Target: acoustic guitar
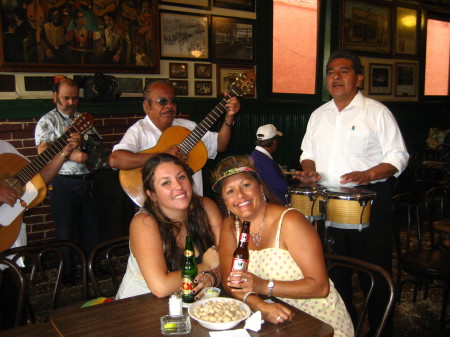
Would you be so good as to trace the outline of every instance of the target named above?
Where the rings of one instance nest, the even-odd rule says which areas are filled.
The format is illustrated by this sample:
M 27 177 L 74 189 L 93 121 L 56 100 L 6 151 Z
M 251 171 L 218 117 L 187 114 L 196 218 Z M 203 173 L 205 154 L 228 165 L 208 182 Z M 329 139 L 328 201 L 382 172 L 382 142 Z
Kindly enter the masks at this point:
M 70 128 L 39 155 L 29 162 L 21 156 L 11 153 L 5 153 L 0 155 L 0 183 L 6 184 L 15 189 L 19 198 L 13 208 L 4 202 L 0 207 L 0 252 L 9 248 L 16 241 L 21 226 L 23 213 L 28 209 L 35 207 L 44 200 L 47 192 L 46 184 L 39 172 L 47 164 L 67 145 L 70 134 L 75 132 L 84 133 L 93 125 L 93 116 L 87 113 L 83 113 L 77 119 L 73 121 Z M 33 186 L 27 184 L 29 181 Z
M 163 152 L 170 147 L 177 144 L 180 151 L 187 159 L 187 163 L 194 172 L 200 170 L 206 163 L 208 156 L 207 150 L 201 139 L 204 135 L 211 127 L 226 111 L 227 100 L 233 96 L 241 97 L 252 89 L 256 78 L 254 72 L 243 72 L 230 87 L 227 94 L 203 120 L 191 131 L 181 126 L 173 126 L 165 130 L 155 146 L 139 153 L 159 153 Z M 122 187 L 129 197 L 139 206 L 143 206 L 145 198 L 142 179 L 142 167 L 129 170 L 120 170 L 119 179 Z

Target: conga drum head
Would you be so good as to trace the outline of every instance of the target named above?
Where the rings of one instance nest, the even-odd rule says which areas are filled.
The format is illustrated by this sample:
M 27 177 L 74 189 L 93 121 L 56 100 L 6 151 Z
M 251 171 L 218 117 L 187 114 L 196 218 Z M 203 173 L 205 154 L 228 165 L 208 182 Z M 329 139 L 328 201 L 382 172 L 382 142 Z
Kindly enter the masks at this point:
M 369 226 L 370 220 L 370 211 L 372 202 L 376 197 L 376 193 L 370 190 L 357 187 L 329 187 L 324 191 L 326 207 L 326 226 L 344 229 L 358 229 L 360 230 Z
M 300 184 L 291 186 L 287 189 L 290 196 L 291 206 L 301 211 L 311 222 L 317 220 L 323 219 L 324 215 L 321 211 L 319 205 L 323 200 L 323 191 L 325 190 L 325 186 L 319 184 L 313 183 L 308 184 Z

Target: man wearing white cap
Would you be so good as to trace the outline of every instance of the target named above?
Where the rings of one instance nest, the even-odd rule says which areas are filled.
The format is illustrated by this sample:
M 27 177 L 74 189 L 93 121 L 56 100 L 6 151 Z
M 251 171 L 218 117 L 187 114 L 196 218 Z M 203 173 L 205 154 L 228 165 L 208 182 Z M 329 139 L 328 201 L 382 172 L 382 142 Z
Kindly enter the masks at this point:
M 273 195 L 278 198 L 281 204 L 285 206 L 288 202 L 287 197 L 287 192 L 288 184 L 278 164 L 273 159 L 272 154 L 275 153 L 278 147 L 278 137 L 284 136 L 281 132 L 277 130 L 273 124 L 268 124 L 259 127 L 256 133 L 256 146 L 251 155 L 258 173 Z

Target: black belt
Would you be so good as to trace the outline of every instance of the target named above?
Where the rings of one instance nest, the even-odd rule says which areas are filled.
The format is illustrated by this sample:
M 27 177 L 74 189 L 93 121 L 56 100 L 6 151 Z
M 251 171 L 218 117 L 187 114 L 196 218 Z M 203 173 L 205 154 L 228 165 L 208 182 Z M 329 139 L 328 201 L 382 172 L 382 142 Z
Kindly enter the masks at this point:
M 91 179 L 91 174 L 72 175 L 70 175 L 58 174 L 58 177 L 63 177 L 63 178 L 79 180 L 87 181 Z

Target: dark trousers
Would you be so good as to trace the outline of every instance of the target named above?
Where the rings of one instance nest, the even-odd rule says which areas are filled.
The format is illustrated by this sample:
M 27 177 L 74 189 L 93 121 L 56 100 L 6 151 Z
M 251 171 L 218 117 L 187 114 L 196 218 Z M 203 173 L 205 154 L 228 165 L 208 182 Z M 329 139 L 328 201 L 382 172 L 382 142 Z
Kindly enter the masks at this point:
M 370 189 L 376 192 L 377 196 L 371 207 L 370 226 L 362 231 L 351 229 L 347 229 L 328 228 L 327 233 L 328 238 L 332 240 L 331 253 L 361 259 L 377 265 L 383 268 L 390 274 L 392 274 L 392 232 L 393 222 L 391 188 L 388 182 L 384 182 L 360 187 Z M 350 314 L 354 322 L 356 322 L 356 312 L 352 304 L 353 294 L 351 274 L 348 270 L 341 268 L 336 268 L 329 275 L 338 291 L 343 299 Z M 382 286 L 376 286 L 368 307 L 370 332 L 368 336 L 374 333 L 381 320 L 389 296 L 388 289 L 383 280 Z M 393 314 L 391 314 L 382 336 L 392 336 L 393 322 Z M 359 279 L 363 292 L 369 288 L 368 279 L 361 277 Z
M 96 200 L 91 192 L 92 186 L 91 180 L 73 179 L 59 175 L 52 181 L 53 189 L 50 196 L 52 215 L 55 222 L 56 232 L 56 239 L 61 240 L 68 240 L 78 245 L 83 251 L 86 256 L 99 241 L 99 221 L 98 208 Z M 64 273 L 72 273 L 76 271 L 73 255 L 64 250 Z

